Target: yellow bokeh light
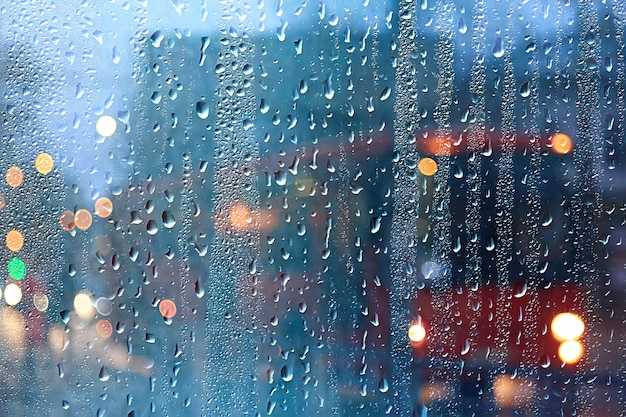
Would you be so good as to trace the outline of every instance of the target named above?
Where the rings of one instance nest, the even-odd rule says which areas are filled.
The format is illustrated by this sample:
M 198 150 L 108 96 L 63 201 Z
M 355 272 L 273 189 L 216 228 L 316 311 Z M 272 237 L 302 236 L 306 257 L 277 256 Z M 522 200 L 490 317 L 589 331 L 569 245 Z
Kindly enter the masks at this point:
M 573 148 L 573 143 L 571 139 L 568 135 L 561 133 L 556 133 L 552 138 L 552 149 L 555 153 L 562 154 L 567 154 L 571 152 Z
M 54 165 L 53 159 L 50 154 L 44 153 L 40 153 L 35 160 L 35 167 L 38 172 L 45 175 L 49 173 L 52 169 Z
M 230 223 L 233 228 L 237 230 L 244 230 L 251 226 L 252 222 L 252 216 L 250 210 L 243 204 L 238 203 L 233 206 L 230 210 L 229 217 Z
M 22 291 L 20 287 L 13 283 L 11 283 L 6 285 L 4 293 L 4 297 L 7 304 L 11 306 L 18 304 L 22 298 Z
M 19 187 L 23 182 L 24 177 L 22 171 L 19 167 L 15 166 L 11 166 L 6 173 L 6 180 L 8 185 L 13 188 Z
M 581 342 L 573 340 L 569 340 L 560 344 L 558 350 L 558 356 L 564 363 L 568 364 L 572 364 L 576 363 L 581 359 L 583 352 L 583 346 Z
M 114 118 L 107 115 L 105 115 L 98 118 L 96 122 L 96 130 L 99 135 L 103 137 L 109 137 L 116 133 L 117 128 L 117 124 Z
M 6 238 L 6 244 L 9 249 L 14 252 L 18 252 L 22 249 L 24 242 L 24 237 L 18 230 L 12 230 L 7 233 Z
M 79 229 L 84 230 L 88 229 L 92 223 L 92 215 L 88 210 L 84 209 L 80 209 L 75 213 L 74 218 L 74 223 Z
M 420 160 L 418 166 L 419 171 L 424 175 L 429 176 L 431 176 L 435 174 L 437 170 L 437 163 L 431 158 L 425 157 Z
M 576 339 L 580 337 L 584 331 L 585 327 L 583 320 L 578 315 L 571 313 L 560 313 L 554 317 L 551 323 L 551 330 L 554 337 L 560 341 L 567 341 Z
M 410 326 L 408 332 L 408 336 L 411 342 L 418 343 L 422 342 L 425 339 L 426 335 L 426 331 L 423 325 L 418 323 L 419 324 L 414 324 Z
M 48 296 L 44 294 L 37 293 L 33 295 L 33 303 L 36 309 L 42 312 L 43 312 L 47 310 L 49 305 L 49 301 Z
M 75 312 L 83 319 L 88 319 L 94 317 L 95 311 L 93 304 L 93 300 L 91 295 L 85 292 L 80 292 L 75 296 L 73 304 Z
M 97 215 L 102 218 L 106 218 L 110 216 L 113 210 L 113 205 L 110 199 L 106 197 L 101 197 L 96 201 L 94 206 L 94 210 Z
M 1 193 L 0 196 L 0 210 L 2 210 L 4 208 L 5 204 L 5 198 Z

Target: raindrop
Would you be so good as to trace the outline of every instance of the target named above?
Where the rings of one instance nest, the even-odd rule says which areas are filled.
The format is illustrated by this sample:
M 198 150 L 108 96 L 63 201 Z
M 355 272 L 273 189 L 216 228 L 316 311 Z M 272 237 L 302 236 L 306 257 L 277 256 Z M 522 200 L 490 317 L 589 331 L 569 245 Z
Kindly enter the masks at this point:
M 162 220 L 165 227 L 169 229 L 173 228 L 176 224 L 176 220 L 174 216 L 170 211 L 166 210 L 162 212 Z
M 380 100 L 383 101 L 387 100 L 390 97 L 392 90 L 390 87 L 385 87 L 382 91 L 380 95 Z
M 545 227 L 550 225 L 551 224 L 553 220 L 552 216 L 548 213 L 547 213 L 542 217 L 541 221 L 541 225 Z
M 156 222 L 156 221 L 151 219 L 151 220 L 148 221 L 146 225 L 146 229 L 149 235 L 156 235 L 156 234 L 158 231 L 158 226 Z
M 293 367 L 289 365 L 284 365 L 281 369 L 280 373 L 283 380 L 283 381 L 288 382 L 292 380 L 293 378 Z
M 324 95 L 326 99 L 330 100 L 334 97 L 335 93 L 335 90 L 333 89 L 332 80 L 332 74 L 329 74 L 324 81 Z
M 196 104 L 196 110 L 198 117 L 202 119 L 206 119 L 208 117 L 209 113 L 209 108 L 208 104 L 204 101 L 198 101 Z
M 381 379 L 378 384 L 378 390 L 383 393 L 384 393 L 388 392 L 389 388 L 389 383 L 386 378 L 381 378 Z
M 121 60 L 120 54 L 116 46 L 114 46 L 112 52 L 112 60 L 114 64 L 118 64 Z
M 530 89 L 529 82 L 525 82 L 520 88 L 520 95 L 525 98 L 530 96 Z
M 378 233 L 380 230 L 382 221 L 382 217 L 380 216 L 376 216 L 370 220 L 370 232 L 373 234 Z
M 462 16 L 459 20 L 458 25 L 458 29 L 459 33 L 464 34 L 467 32 L 468 28 L 464 21 L 463 17 Z
M 162 42 L 164 38 L 164 34 L 159 30 L 157 30 L 151 35 L 150 39 L 152 43 L 153 46 L 157 48 L 160 47 L 161 43 Z
M 504 49 L 501 37 L 497 37 L 493 48 L 493 54 L 496 58 L 500 58 L 504 56 Z
M 205 292 L 199 281 L 196 281 L 194 285 L 194 292 L 196 296 L 200 299 L 204 297 Z
M 104 382 L 108 381 L 110 378 L 110 374 L 108 370 L 103 366 L 102 366 L 99 371 L 98 376 L 99 380 Z

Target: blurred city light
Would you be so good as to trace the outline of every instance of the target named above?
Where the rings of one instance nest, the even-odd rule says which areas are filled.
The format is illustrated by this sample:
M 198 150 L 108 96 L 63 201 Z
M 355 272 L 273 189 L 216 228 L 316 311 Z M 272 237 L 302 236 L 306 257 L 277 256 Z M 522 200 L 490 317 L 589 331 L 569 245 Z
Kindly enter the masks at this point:
M 411 342 L 415 343 L 419 343 L 423 341 L 425 339 L 426 335 L 426 331 L 423 325 L 419 323 L 418 323 L 411 325 L 409 328 L 408 335 Z
M 424 175 L 429 176 L 431 176 L 435 174 L 437 170 L 437 163 L 431 158 L 425 157 L 427 158 L 422 158 L 419 162 L 418 167 L 419 171 Z
M 236 203 L 230 210 L 229 215 L 230 225 L 235 229 L 241 231 L 246 229 L 251 226 L 252 222 L 252 215 L 248 207 L 240 203 Z
M 573 143 L 571 139 L 568 135 L 561 133 L 556 133 L 552 138 L 552 149 L 555 153 L 562 154 L 567 154 L 571 152 L 573 148 Z
M 110 137 L 115 133 L 117 128 L 117 124 L 114 118 L 110 116 L 106 115 L 99 117 L 96 123 L 96 130 L 99 135 L 103 137 Z
M 583 320 L 578 315 L 571 313 L 560 313 L 551 321 L 551 331 L 555 338 L 560 341 L 567 341 L 576 339 L 581 336 L 584 331 L 585 327 Z
M 21 169 L 16 166 L 11 166 L 6 173 L 6 180 L 8 185 L 13 188 L 19 187 L 23 181 L 23 173 Z
M 37 293 L 33 295 L 33 303 L 36 309 L 42 312 L 46 311 L 48 309 L 49 305 L 49 301 L 48 296 L 44 294 Z
M 89 319 L 93 317 L 95 312 L 94 309 L 92 297 L 91 295 L 85 292 L 80 292 L 75 296 L 73 304 L 74 309 L 78 316 L 84 319 Z
M 11 306 L 18 304 L 22 298 L 22 291 L 20 287 L 13 283 L 11 283 L 6 285 L 4 293 L 4 297 L 7 304 Z
M 572 364 L 576 363 L 581 359 L 583 352 L 583 346 L 581 342 L 574 340 L 568 340 L 560 344 L 558 350 L 558 356 L 564 363 L 568 364 Z
M 45 153 L 40 153 L 35 160 L 35 167 L 38 172 L 45 175 L 49 173 L 52 169 L 54 165 L 53 158 L 49 154 Z

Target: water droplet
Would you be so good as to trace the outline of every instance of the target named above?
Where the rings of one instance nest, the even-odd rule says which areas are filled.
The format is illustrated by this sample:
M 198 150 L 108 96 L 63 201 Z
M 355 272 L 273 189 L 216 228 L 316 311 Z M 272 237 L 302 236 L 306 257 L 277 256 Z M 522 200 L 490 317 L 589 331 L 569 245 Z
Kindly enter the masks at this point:
M 99 380 L 104 382 L 108 381 L 110 378 L 110 374 L 108 370 L 103 366 L 102 366 L 99 371 L 98 376 Z
M 162 212 L 162 220 L 165 227 L 169 229 L 173 228 L 176 224 L 176 220 L 174 216 L 170 211 L 166 210 Z
M 158 226 L 155 220 L 152 219 L 147 222 L 146 227 L 147 233 L 150 235 L 156 235 L 158 231 Z
M 157 30 L 151 35 L 150 39 L 152 43 L 152 44 L 155 48 L 159 48 L 164 38 L 164 35 L 161 30 Z
M 382 91 L 380 95 L 380 100 L 383 101 L 387 100 L 390 96 L 392 92 L 392 89 L 388 87 L 385 87 Z
M 283 381 L 288 382 L 292 380 L 293 378 L 293 367 L 289 365 L 284 365 L 281 369 L 280 373 L 283 380 Z
M 525 98 L 528 97 L 529 97 L 531 91 L 530 87 L 529 82 L 525 82 L 520 88 L 520 95 Z
M 370 220 L 370 232 L 373 234 L 378 233 L 380 230 L 382 222 L 382 217 L 380 216 L 376 216 Z
M 382 377 L 378 384 L 378 389 L 381 393 L 385 393 L 388 392 L 389 388 L 389 383 L 387 379 Z
M 204 101 L 198 101 L 196 104 L 196 110 L 198 117 L 202 119 L 206 119 L 209 115 L 209 108 L 208 104 Z
M 458 29 L 459 33 L 464 34 L 467 32 L 468 28 L 464 21 L 463 17 L 460 17 L 458 24 Z
M 333 98 L 335 94 L 335 90 L 333 89 L 332 80 L 332 74 L 329 74 L 324 81 L 324 94 L 325 98 L 329 100 L 333 99 Z
M 504 49 L 501 37 L 497 37 L 495 41 L 493 49 L 493 53 L 494 57 L 499 58 L 503 57 L 504 55 Z

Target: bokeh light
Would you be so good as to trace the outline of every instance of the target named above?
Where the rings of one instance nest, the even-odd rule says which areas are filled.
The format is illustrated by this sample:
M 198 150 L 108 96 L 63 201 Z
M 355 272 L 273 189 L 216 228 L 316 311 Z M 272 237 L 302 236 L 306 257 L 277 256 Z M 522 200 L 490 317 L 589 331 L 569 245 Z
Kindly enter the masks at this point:
M 236 203 L 230 210 L 229 215 L 230 224 L 234 229 L 239 230 L 244 230 L 251 226 L 252 222 L 252 216 L 250 211 L 246 205 L 240 203 Z
M 100 337 L 104 338 L 105 339 L 109 338 L 112 335 L 113 331 L 113 327 L 110 321 L 105 319 L 100 319 L 96 324 L 96 331 Z
M 106 316 L 110 315 L 112 312 L 113 307 L 111 302 L 108 298 L 104 297 L 99 297 L 95 302 L 94 304 L 97 312 L 101 315 Z
M 16 257 L 9 260 L 8 265 L 8 272 L 11 277 L 16 280 L 21 280 L 25 278 L 26 272 L 26 266 L 24 262 L 19 258 Z
M 96 122 L 96 130 L 99 135 L 105 137 L 109 137 L 115 134 L 117 128 L 117 124 L 114 118 L 107 115 L 105 115 L 98 118 Z
M 20 287 L 14 283 L 6 284 L 4 295 L 5 300 L 8 305 L 13 306 L 17 304 L 21 301 L 22 297 L 22 291 Z
M 561 133 L 556 133 L 552 138 L 552 149 L 555 153 L 562 154 L 567 154 L 571 152 L 573 148 L 573 142 L 569 136 L 565 134 Z
M 0 194 L 0 210 L 2 210 L 4 208 L 5 204 L 5 199 L 4 195 Z
M 106 218 L 110 216 L 113 210 L 113 205 L 110 199 L 106 197 L 101 197 L 96 201 L 94 206 L 94 210 L 97 215 L 102 218 Z
M 584 331 L 585 327 L 583 320 L 578 315 L 571 313 L 560 313 L 554 317 L 551 323 L 551 330 L 554 337 L 560 341 L 567 341 L 576 339 L 580 337 Z
M 572 364 L 576 363 L 581 359 L 583 352 L 583 346 L 581 342 L 574 340 L 569 340 L 560 344 L 558 350 L 558 356 L 564 363 L 568 364 Z
M 94 315 L 94 309 L 92 297 L 89 293 L 83 292 L 78 292 L 74 298 L 73 306 L 75 311 L 80 318 L 85 319 L 91 319 Z
M 61 212 L 59 219 L 59 223 L 62 229 L 66 231 L 70 231 L 74 229 L 75 225 L 75 216 L 74 212 L 68 210 Z
M 410 326 L 408 332 L 408 336 L 411 342 L 415 343 L 419 343 L 423 341 L 425 339 L 426 335 L 426 331 L 423 325 L 419 323 L 417 323 Z
M 49 173 L 52 169 L 54 165 L 53 159 L 50 154 L 44 153 L 40 153 L 35 160 L 35 167 L 38 172 L 45 175 Z
M 20 186 L 23 182 L 24 177 L 22 171 L 19 167 L 15 166 L 11 166 L 6 173 L 6 178 L 7 184 L 11 187 L 15 188 Z
M 39 293 L 37 293 L 33 295 L 33 303 L 36 309 L 42 312 L 46 311 L 48 309 L 49 305 L 49 300 L 47 295 Z
M 88 210 L 84 209 L 79 209 L 74 216 L 74 223 L 76 227 L 82 230 L 86 230 L 91 226 L 92 222 L 92 215 Z
M 22 249 L 24 242 L 24 238 L 22 234 L 17 230 L 12 230 L 7 233 L 6 238 L 6 244 L 9 250 L 16 252 L 20 251 Z
M 420 172 L 421 173 L 426 176 L 430 176 L 434 175 L 437 171 L 437 163 L 431 158 L 427 157 L 423 158 L 419 161 L 418 168 Z
M 159 310 L 162 316 L 166 318 L 171 318 L 175 316 L 177 311 L 177 309 L 176 305 L 172 300 L 168 299 L 163 299 L 159 304 Z

